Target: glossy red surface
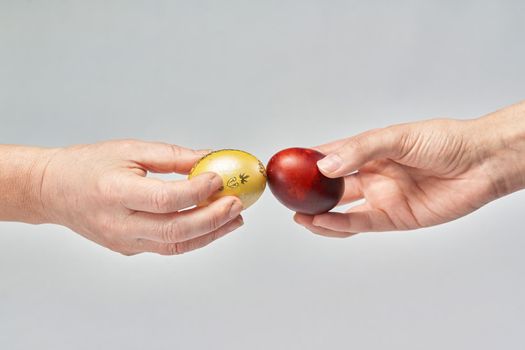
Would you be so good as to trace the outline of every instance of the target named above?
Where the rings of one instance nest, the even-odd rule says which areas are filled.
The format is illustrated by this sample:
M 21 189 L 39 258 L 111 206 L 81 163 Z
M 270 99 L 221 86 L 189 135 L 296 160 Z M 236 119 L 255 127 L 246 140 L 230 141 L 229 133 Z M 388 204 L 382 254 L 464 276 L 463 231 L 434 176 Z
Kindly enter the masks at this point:
M 290 209 L 297 212 L 313 215 L 327 212 L 337 205 L 343 194 L 344 190 L 344 182 L 343 178 L 329 178 L 323 175 L 319 170 L 316 163 L 325 156 L 321 153 L 312 149 L 300 148 L 289 148 L 276 153 L 269 161 L 267 166 L 268 184 L 271 191 L 278 200 L 284 205 Z

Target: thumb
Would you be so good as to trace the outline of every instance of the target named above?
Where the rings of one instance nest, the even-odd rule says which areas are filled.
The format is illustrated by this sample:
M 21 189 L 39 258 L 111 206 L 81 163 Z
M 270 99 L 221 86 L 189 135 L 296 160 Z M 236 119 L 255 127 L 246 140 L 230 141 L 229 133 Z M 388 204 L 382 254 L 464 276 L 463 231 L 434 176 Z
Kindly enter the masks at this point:
M 343 142 L 341 146 L 328 153 L 326 157 L 318 161 L 317 165 L 319 169 L 325 176 L 333 178 L 347 175 L 357 170 L 370 161 L 383 158 L 398 159 L 403 155 L 405 128 L 400 126 L 394 126 L 385 128 L 368 131 L 350 138 Z

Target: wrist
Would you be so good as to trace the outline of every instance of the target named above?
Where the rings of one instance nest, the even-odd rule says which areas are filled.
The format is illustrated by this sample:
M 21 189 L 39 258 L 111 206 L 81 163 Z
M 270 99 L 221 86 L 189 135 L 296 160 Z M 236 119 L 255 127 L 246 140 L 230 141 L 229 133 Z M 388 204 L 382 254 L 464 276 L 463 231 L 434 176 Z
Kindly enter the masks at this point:
M 477 140 L 479 153 L 481 164 L 485 174 L 489 177 L 495 197 L 498 198 L 511 193 L 525 188 L 525 102 L 511 106 L 473 121 L 476 126 L 472 129 L 478 132 L 474 136 Z
M 57 149 L 49 149 L 32 147 L 16 146 L 0 146 L 0 220 L 9 221 L 15 221 L 35 224 L 48 223 L 46 211 L 41 200 L 41 187 L 47 166 Z
M 54 148 L 50 149 L 39 149 L 39 153 L 36 159 L 31 174 L 32 190 L 31 200 L 33 211 L 33 218 L 36 224 L 49 223 L 55 223 L 50 214 L 50 208 L 46 204 L 43 197 L 45 183 L 45 179 L 48 174 L 48 169 L 51 162 L 57 152 L 60 151 L 60 148 Z

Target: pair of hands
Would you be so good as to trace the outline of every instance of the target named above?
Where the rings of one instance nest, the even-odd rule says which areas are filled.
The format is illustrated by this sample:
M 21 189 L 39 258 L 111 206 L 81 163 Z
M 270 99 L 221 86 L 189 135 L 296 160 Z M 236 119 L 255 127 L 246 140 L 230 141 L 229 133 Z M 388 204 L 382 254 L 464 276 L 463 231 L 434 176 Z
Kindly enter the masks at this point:
M 294 221 L 317 234 L 334 237 L 347 237 L 361 232 L 403 230 L 437 225 L 463 216 L 495 199 L 525 186 L 522 149 L 509 148 L 507 143 L 514 138 L 523 146 L 523 134 L 505 126 L 506 117 L 489 117 L 483 119 L 462 121 L 447 119 L 438 119 L 372 130 L 350 138 L 314 147 L 328 156 L 318 163 L 319 168 L 327 177 L 345 177 L 345 192 L 340 205 L 363 199 L 365 204 L 354 206 L 346 212 L 332 212 L 314 216 L 295 214 Z M 161 143 L 124 140 L 53 150 L 42 176 L 40 204 L 45 217 L 43 221 L 64 225 L 97 243 L 126 255 L 148 252 L 170 255 L 185 252 L 202 247 L 243 225 L 241 201 L 234 197 L 224 197 L 205 207 L 192 207 L 218 191 L 222 184 L 221 177 L 212 173 L 203 174 L 190 180 L 166 181 L 146 177 L 148 172 L 186 174 L 197 160 L 207 153 Z M 523 127 L 524 117 L 517 118 Z

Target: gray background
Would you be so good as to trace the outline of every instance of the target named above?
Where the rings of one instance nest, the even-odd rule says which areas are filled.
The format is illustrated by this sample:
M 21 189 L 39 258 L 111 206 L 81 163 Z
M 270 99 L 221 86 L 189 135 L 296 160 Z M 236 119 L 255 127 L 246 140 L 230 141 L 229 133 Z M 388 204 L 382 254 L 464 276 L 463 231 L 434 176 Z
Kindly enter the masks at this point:
M 242 148 L 259 156 L 265 163 L 275 151 L 288 146 L 309 146 L 384 125 L 441 116 L 472 118 L 525 98 L 525 6 L 523 1 L 197 1 L 0 1 L 0 143 L 58 146 L 127 137 L 170 142 L 196 148 Z M 365 234 L 346 240 L 320 238 L 293 224 L 290 213 L 267 192 L 259 202 L 245 213 L 246 226 L 208 247 L 176 258 L 145 255 L 128 258 L 108 251 L 59 226 L 0 223 L 0 348 L 5 349 L 207 349 L 523 349 L 525 345 L 525 255 L 522 223 L 525 192 L 496 201 L 465 218 L 437 227 L 402 233 Z

